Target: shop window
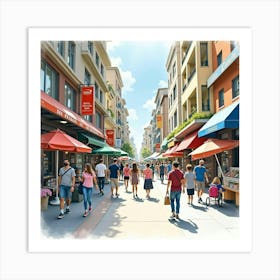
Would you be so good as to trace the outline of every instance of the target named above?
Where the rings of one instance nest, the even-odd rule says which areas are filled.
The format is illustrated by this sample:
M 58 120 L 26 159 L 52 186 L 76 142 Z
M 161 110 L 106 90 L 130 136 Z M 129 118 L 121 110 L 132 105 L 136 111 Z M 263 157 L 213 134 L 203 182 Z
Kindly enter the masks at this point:
M 208 66 L 208 43 L 206 42 L 201 42 L 200 45 L 200 54 L 201 66 Z
M 59 74 L 50 66 L 45 62 L 43 61 L 41 61 L 41 72 L 40 76 L 41 82 L 40 80 L 41 86 L 40 84 L 42 92 L 43 91 L 50 96 L 57 100 L 59 95 L 58 92 L 59 85 L 58 87 L 59 81 Z
M 239 76 L 236 77 L 236 78 L 232 80 L 232 99 L 237 98 L 235 97 L 239 96 Z
M 69 85 L 66 82 L 65 87 L 65 106 L 74 111 L 76 110 L 76 93 L 74 89 Z

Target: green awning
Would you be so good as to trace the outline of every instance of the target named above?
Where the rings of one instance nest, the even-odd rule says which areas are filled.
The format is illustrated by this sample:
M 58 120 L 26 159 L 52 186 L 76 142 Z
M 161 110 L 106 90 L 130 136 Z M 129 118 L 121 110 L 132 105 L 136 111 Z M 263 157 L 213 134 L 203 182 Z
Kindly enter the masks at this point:
M 167 144 L 168 146 L 168 141 L 166 137 L 161 144 L 161 150 L 165 150 L 168 148 Z
M 89 136 L 83 133 L 79 133 L 78 136 L 78 140 L 86 144 L 87 145 L 91 144 L 92 145 L 99 147 L 103 147 L 107 145 L 104 141 L 99 140 L 91 136 Z

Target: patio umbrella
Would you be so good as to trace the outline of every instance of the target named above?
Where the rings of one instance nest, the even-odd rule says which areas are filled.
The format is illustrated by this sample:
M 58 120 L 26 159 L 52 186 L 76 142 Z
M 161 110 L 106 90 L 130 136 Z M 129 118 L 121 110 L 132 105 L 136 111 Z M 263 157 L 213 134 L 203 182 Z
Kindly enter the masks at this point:
M 120 149 L 118 150 L 121 152 L 121 156 L 128 156 L 128 153 Z
M 188 154 L 191 155 L 193 161 L 194 160 L 209 157 L 215 155 L 215 157 L 223 177 L 224 177 L 219 161 L 216 154 L 220 153 L 224 151 L 230 150 L 238 146 L 239 146 L 239 140 L 227 140 L 213 139 L 209 139 L 206 141 L 200 146 L 196 149 L 192 151 L 192 152 Z
M 57 129 L 41 135 L 41 149 L 47 150 L 56 151 L 56 196 L 54 200 L 50 202 L 53 205 L 58 205 L 59 203 L 58 192 L 58 161 L 59 151 L 77 152 L 82 153 L 91 153 L 92 149 L 74 138 L 59 129 Z
M 91 153 L 94 154 L 108 155 L 115 156 L 121 156 L 121 151 L 116 149 L 112 147 L 107 145 L 108 146 L 105 146 L 101 148 L 95 150 Z

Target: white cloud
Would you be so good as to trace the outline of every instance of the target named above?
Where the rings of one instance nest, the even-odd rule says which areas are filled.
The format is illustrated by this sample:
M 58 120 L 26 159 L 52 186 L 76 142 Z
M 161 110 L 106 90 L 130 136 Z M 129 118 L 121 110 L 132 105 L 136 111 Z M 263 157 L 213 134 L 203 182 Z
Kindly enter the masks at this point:
M 143 108 L 147 109 L 148 111 L 152 112 L 152 110 L 156 108 L 156 104 L 154 102 L 154 98 L 150 99 L 148 99 L 143 106 Z
M 120 67 L 120 66 L 122 63 L 122 59 L 119 57 L 112 57 L 110 58 L 111 62 L 111 65 L 116 67 Z
M 166 81 L 162 80 L 160 80 L 158 84 L 159 88 L 167 88 L 168 87 L 168 83 Z
M 138 116 L 136 110 L 131 108 L 132 109 L 128 109 L 129 115 L 128 117 L 129 121 L 134 121 L 138 120 Z
M 136 80 L 131 71 L 127 70 L 128 71 L 123 71 L 123 70 L 119 68 L 124 86 L 122 91 L 125 95 L 126 92 L 130 92 L 134 90 L 133 87 L 134 83 L 135 85 Z

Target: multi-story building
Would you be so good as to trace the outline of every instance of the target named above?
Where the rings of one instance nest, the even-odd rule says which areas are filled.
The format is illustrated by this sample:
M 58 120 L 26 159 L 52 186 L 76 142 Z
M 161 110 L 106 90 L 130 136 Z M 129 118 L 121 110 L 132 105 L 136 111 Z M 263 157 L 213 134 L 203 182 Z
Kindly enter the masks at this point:
M 148 126 L 144 128 L 144 130 L 142 146 L 141 150 L 143 150 L 145 148 L 151 152 L 151 155 L 153 150 L 152 147 L 152 126 L 150 123 Z
M 115 116 L 116 123 L 115 134 L 115 146 L 120 149 L 125 140 L 124 137 L 129 137 L 127 122 L 128 111 L 125 107 L 125 101 L 122 97 L 122 90 L 123 84 L 120 72 L 118 68 L 116 67 L 108 67 L 107 70 L 107 80 L 111 88 L 115 94 L 115 98 L 112 101 L 110 105 L 110 109 L 113 113 Z
M 169 53 L 166 64 L 166 68 L 168 75 L 168 127 L 169 133 L 175 129 L 179 125 L 182 123 L 182 116 L 181 93 L 181 61 L 180 42 L 175 42 L 172 46 Z
M 156 131 L 155 135 L 156 143 L 156 152 L 160 151 L 160 145 L 168 134 L 168 89 L 166 88 L 159 88 L 156 95 L 155 100 L 156 107 L 155 111 L 156 119 Z

